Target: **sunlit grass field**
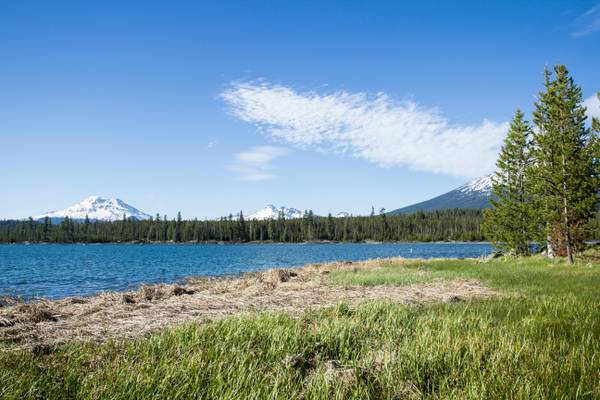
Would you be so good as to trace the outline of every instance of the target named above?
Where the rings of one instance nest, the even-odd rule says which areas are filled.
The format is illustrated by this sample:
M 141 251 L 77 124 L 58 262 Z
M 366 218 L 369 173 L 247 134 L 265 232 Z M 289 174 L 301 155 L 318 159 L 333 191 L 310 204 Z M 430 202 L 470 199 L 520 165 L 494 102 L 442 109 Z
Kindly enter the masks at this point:
M 279 313 L 249 313 L 212 322 L 194 323 L 164 330 L 142 339 L 110 342 L 100 346 L 81 343 L 67 344 L 41 353 L 6 351 L 0 353 L 0 398 L 87 398 L 110 399 L 136 398 L 171 399 L 183 398 L 272 399 L 306 398 L 443 399 L 515 399 L 600 398 L 600 264 L 583 258 L 574 267 L 540 258 L 505 258 L 490 261 L 458 260 L 417 261 L 374 269 L 332 272 L 326 277 L 339 285 L 413 285 L 441 279 L 475 279 L 494 289 L 499 295 L 489 300 L 466 300 L 462 299 L 429 305 L 401 305 L 383 301 L 366 302 L 354 309 L 342 303 L 334 307 L 310 311 L 298 317 Z

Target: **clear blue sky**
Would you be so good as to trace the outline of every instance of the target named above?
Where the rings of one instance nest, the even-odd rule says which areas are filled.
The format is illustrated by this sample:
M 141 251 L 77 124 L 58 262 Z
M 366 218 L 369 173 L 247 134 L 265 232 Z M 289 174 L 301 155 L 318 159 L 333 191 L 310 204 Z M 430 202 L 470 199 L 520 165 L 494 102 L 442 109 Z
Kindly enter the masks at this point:
M 566 63 L 587 99 L 600 89 L 600 4 L 596 1 L 504 1 L 408 2 L 328 1 L 101 2 L 33 1 L 3 2 L 0 14 L 0 218 L 23 217 L 69 206 L 92 194 L 118 197 L 147 212 L 203 218 L 224 215 L 241 209 L 248 214 L 270 203 L 312 209 L 318 213 L 336 212 L 369 213 L 371 205 L 394 209 L 447 191 L 487 171 L 501 132 L 517 106 L 530 113 L 546 64 Z

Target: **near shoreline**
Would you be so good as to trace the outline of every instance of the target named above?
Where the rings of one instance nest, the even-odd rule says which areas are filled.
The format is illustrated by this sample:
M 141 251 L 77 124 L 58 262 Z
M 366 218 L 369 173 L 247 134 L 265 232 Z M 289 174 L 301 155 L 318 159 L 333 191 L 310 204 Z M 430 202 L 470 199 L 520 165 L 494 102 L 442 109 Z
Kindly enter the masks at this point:
M 0 344 L 13 348 L 35 348 L 41 346 L 49 346 L 76 340 L 101 343 L 111 339 L 135 338 L 168 326 L 195 321 L 205 321 L 250 311 L 282 311 L 292 314 L 299 314 L 310 309 L 331 306 L 343 301 L 354 307 L 365 300 L 387 300 L 398 303 L 417 305 L 441 301 L 453 301 L 457 299 L 488 298 L 495 292 L 473 279 L 431 280 L 426 273 L 417 273 L 414 284 L 406 286 L 372 286 L 338 285 L 327 276 L 332 273 L 355 273 L 360 270 L 382 270 L 391 265 L 401 265 L 417 261 L 426 265 L 428 261 L 412 259 L 393 258 L 369 260 L 362 262 L 338 262 L 323 264 L 314 264 L 292 269 L 273 269 L 262 272 L 247 273 L 240 277 L 210 278 L 200 277 L 188 278 L 185 285 L 165 284 L 142 286 L 138 291 L 122 292 L 108 292 L 86 297 L 70 297 L 55 301 L 46 300 L 0 308 Z
M 415 399 L 428 398 L 480 399 L 485 398 L 543 399 L 556 398 L 600 398 L 597 375 L 600 368 L 600 309 L 598 291 L 600 284 L 599 252 L 591 250 L 579 255 L 574 266 L 568 266 L 562 258 L 550 261 L 540 256 L 523 258 L 410 260 L 394 259 L 315 265 L 297 269 L 273 270 L 228 280 L 192 279 L 186 286 L 162 285 L 145 287 L 137 291 L 0 308 L 0 397 L 17 398 L 366 398 Z

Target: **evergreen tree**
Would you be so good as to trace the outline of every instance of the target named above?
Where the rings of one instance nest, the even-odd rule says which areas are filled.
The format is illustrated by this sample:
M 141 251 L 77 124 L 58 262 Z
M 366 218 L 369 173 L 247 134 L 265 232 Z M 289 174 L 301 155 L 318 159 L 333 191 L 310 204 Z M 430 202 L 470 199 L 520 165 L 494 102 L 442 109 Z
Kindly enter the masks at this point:
M 65 217 L 61 223 L 60 226 L 60 241 L 68 243 L 70 243 L 74 241 L 74 227 L 73 223 L 69 217 Z
M 84 221 L 84 227 L 83 225 L 84 234 L 84 238 L 86 241 L 89 240 L 90 228 L 90 221 L 88 215 L 86 214 Z
M 174 230 L 173 239 L 174 242 L 181 242 L 181 231 L 182 219 L 181 212 L 177 212 L 177 218 L 176 218 Z
M 334 225 L 334 222 L 333 217 L 331 213 L 328 213 L 325 228 L 326 239 L 328 240 L 332 240 L 334 235 L 333 229 Z
M 593 216 L 598 188 L 598 174 L 595 157 L 596 139 L 590 129 L 585 126 L 585 109 L 582 105 L 582 91 L 573 81 L 564 65 L 555 65 L 553 75 L 547 69 L 545 76 L 545 88 L 535 105 L 534 121 L 538 129 L 534 135 L 534 156 L 537 165 L 532 169 L 535 194 L 540 198 L 540 207 L 546 226 L 546 231 L 550 245 L 560 254 L 566 254 L 569 263 L 573 264 L 573 253 L 583 238 L 583 224 Z
M 127 220 L 126 213 L 123 213 L 123 215 L 120 227 L 120 233 L 119 237 L 120 237 L 119 241 L 123 240 L 125 239 L 122 239 L 126 237 L 127 225 Z
M 383 241 L 387 240 L 388 236 L 387 234 L 388 228 L 388 224 L 386 215 L 385 211 L 386 211 L 385 207 L 380 209 L 380 214 L 381 222 L 379 232 L 379 239 L 377 240 Z
M 161 239 L 161 219 L 159 213 L 157 213 L 155 217 L 154 237 L 153 241 L 160 241 Z
M 539 217 L 531 195 L 528 176 L 533 164 L 530 145 L 531 138 L 533 133 L 521 110 L 517 110 L 511 124 L 496 164 L 497 170 L 493 178 L 493 189 L 494 198 L 490 199 L 493 208 L 484 211 L 484 231 L 496 246 L 519 255 L 529 255 L 532 240 L 539 238 L 540 226 Z
M 247 229 L 246 224 L 243 213 L 240 209 L 239 216 L 237 223 L 237 233 L 236 231 L 237 240 L 244 242 L 248 240 Z
M 43 228 L 43 236 L 42 241 L 47 242 L 49 241 L 49 237 L 51 228 L 51 222 L 49 217 L 47 216 L 44 217 Z
M 165 221 L 165 225 L 167 230 L 165 235 L 167 239 L 173 242 L 174 242 L 175 238 L 175 220 L 174 218 L 170 224 L 168 221 Z

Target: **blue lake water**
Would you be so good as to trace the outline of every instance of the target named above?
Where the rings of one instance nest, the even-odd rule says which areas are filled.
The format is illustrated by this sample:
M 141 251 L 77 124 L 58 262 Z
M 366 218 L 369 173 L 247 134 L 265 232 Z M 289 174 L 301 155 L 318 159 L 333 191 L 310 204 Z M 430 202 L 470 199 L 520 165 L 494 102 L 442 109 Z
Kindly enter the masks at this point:
M 359 261 L 368 259 L 400 256 L 410 258 L 478 257 L 492 252 L 491 245 L 483 243 L 386 243 L 382 244 L 255 244 L 233 245 L 205 244 L 159 244 L 45 245 L 41 244 L 23 245 L 0 245 L 0 294 L 17 295 L 26 297 L 41 296 L 53 299 L 76 295 L 89 295 L 103 291 L 135 289 L 144 283 L 176 282 L 188 276 L 199 275 L 215 276 L 222 275 L 232 275 L 275 267 L 300 266 L 309 263 L 343 260 Z

